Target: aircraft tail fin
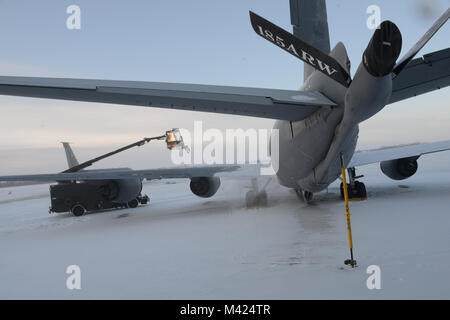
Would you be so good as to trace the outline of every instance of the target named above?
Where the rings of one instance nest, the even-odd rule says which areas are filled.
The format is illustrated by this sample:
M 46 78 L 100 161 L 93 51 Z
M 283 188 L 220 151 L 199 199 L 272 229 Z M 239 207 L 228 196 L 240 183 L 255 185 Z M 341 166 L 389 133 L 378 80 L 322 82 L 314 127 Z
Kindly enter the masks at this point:
M 297 38 L 301 39 L 310 45 L 318 49 L 327 54 L 330 52 L 330 44 L 328 23 L 326 7 L 326 0 L 290 0 L 290 7 L 291 23 L 293 26 L 293 33 Z M 305 62 L 304 67 L 304 82 L 315 69 L 307 64 Z
M 68 165 L 70 169 L 71 168 L 79 165 L 79 163 L 77 159 L 74 154 L 69 142 L 62 142 L 63 146 L 64 147 Z

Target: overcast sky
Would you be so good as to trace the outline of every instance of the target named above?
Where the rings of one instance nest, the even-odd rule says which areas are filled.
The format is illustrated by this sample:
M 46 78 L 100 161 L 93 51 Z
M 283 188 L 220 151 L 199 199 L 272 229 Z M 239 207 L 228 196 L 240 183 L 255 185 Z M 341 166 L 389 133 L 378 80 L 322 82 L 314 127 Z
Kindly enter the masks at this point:
M 302 65 L 300 61 L 257 36 L 251 28 L 247 11 L 251 10 L 290 31 L 289 0 L 172 0 L 118 1 L 94 0 L 48 1 L 0 0 L 0 75 L 39 76 L 194 83 L 293 89 L 299 89 L 302 79 Z M 167 129 L 177 127 L 192 129 L 194 120 L 204 120 L 204 128 L 272 128 L 273 120 L 149 108 L 0 96 L 0 174 L 28 172 L 38 169 L 47 170 L 56 164 L 61 168 L 65 166 L 63 154 L 58 145 L 59 141 L 72 141 L 82 157 L 97 156 L 96 146 L 103 150 L 131 142 L 146 136 L 160 134 Z M 398 25 L 403 35 L 403 54 L 411 47 L 450 4 L 449 0 L 420 1 L 416 0 L 328 0 L 327 4 L 332 47 L 338 41 L 343 41 L 348 50 L 354 72 L 373 32 L 366 27 L 367 7 L 373 4 L 380 6 L 383 20 L 390 19 Z M 388 106 L 381 112 L 361 125 L 359 149 L 397 144 L 450 139 L 450 89 L 445 89 Z M 152 159 L 167 159 L 169 153 L 159 145 L 125 156 L 133 167 L 147 168 L 162 163 Z M 446 24 L 421 52 L 422 54 L 449 47 L 450 22 Z M 66 26 L 66 7 L 76 3 L 81 9 L 81 30 L 69 30 Z M 123 161 L 118 157 L 113 164 Z

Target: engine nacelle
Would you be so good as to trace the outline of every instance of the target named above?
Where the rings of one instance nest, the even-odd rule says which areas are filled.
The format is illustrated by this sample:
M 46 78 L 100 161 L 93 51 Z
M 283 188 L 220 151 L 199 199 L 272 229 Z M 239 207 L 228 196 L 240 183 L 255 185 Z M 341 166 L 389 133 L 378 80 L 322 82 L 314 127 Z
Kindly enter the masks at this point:
M 196 195 L 200 197 L 207 198 L 211 197 L 216 194 L 217 191 L 220 186 L 221 183 L 220 178 L 216 177 L 193 177 L 195 178 L 191 178 L 190 187 L 191 191 Z
M 142 190 L 142 181 L 139 179 L 121 179 L 119 180 L 113 180 L 102 182 L 99 188 L 99 192 L 107 199 L 116 203 L 126 203 L 134 199 L 139 196 Z
M 383 21 L 376 30 L 367 47 L 363 55 L 363 63 L 367 71 L 374 77 L 383 77 L 391 73 L 400 54 L 402 46 L 402 38 L 401 33 L 397 26 L 392 21 Z
M 416 173 L 418 168 L 418 165 L 417 161 L 418 157 L 408 157 L 410 158 L 405 158 L 393 160 L 385 161 L 380 163 L 380 167 L 383 173 L 390 178 L 394 180 L 402 180 L 406 179 L 410 177 Z

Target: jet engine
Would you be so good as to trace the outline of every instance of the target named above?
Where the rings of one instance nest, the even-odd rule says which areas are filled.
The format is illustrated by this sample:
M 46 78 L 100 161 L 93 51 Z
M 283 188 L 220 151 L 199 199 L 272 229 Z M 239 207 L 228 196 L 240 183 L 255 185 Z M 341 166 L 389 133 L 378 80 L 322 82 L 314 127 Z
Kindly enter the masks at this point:
M 390 178 L 394 180 L 403 180 L 408 178 L 415 174 L 418 168 L 418 164 L 417 161 L 418 157 L 408 157 L 410 158 L 405 158 L 393 160 L 385 161 L 380 163 L 380 167 L 383 173 Z
M 363 64 L 367 71 L 374 77 L 383 77 L 391 73 L 399 56 L 402 46 L 402 37 L 399 29 L 392 21 L 384 21 L 377 29 L 363 55 Z
M 106 184 L 104 180 L 100 185 L 98 189 L 101 194 L 107 199 L 112 201 L 116 203 L 126 203 L 138 197 L 142 190 L 142 183 L 140 179 L 121 179 L 119 180 L 110 180 Z
M 193 177 L 192 179 L 191 177 L 190 187 L 191 191 L 196 195 L 200 197 L 207 198 L 211 197 L 216 194 L 217 191 L 220 186 L 221 182 L 220 183 L 220 178 L 216 177 Z
M 374 33 L 362 57 L 362 61 L 357 70 L 353 80 L 345 96 L 345 113 L 344 120 L 341 126 L 344 127 L 353 126 L 368 119 L 383 109 L 388 102 L 392 89 L 392 77 L 391 73 L 401 50 L 402 42 L 401 33 L 394 23 L 385 20 Z

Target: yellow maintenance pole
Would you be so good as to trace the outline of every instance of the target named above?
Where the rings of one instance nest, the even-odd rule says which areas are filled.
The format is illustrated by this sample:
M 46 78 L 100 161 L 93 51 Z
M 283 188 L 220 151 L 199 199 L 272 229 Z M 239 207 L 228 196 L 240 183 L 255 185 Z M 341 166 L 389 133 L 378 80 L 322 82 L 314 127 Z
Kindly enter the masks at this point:
M 349 207 L 348 191 L 347 186 L 345 169 L 344 164 L 344 158 L 342 152 L 340 156 L 341 158 L 341 165 L 343 184 L 344 197 L 345 201 L 346 210 L 347 228 L 348 232 L 349 244 L 351 258 L 344 261 L 345 265 L 351 265 L 353 269 L 356 265 L 356 261 L 353 258 L 353 245 L 352 238 L 351 223 Z

